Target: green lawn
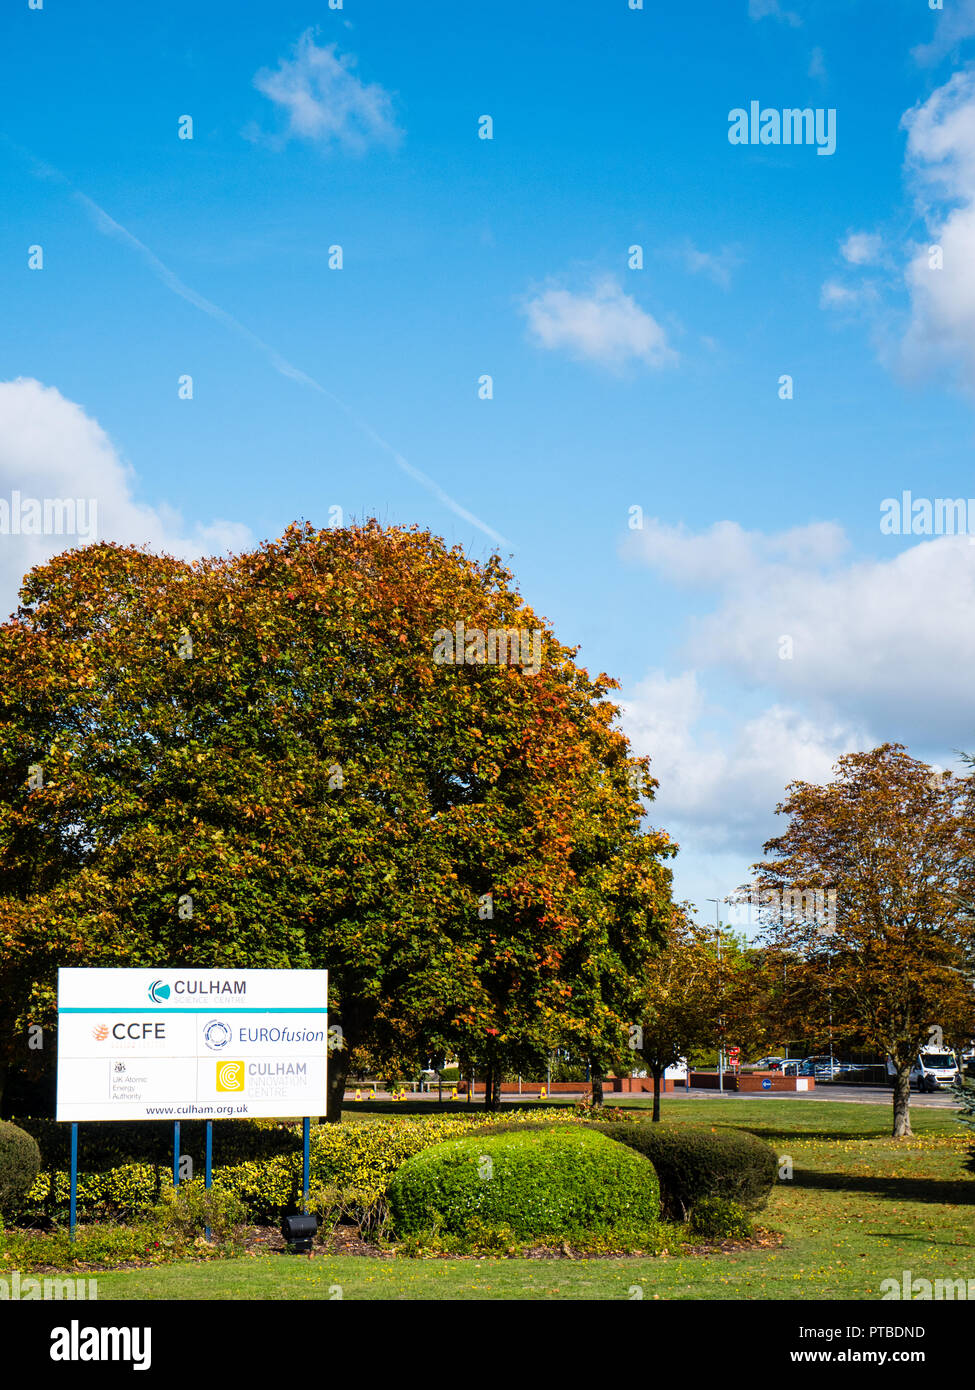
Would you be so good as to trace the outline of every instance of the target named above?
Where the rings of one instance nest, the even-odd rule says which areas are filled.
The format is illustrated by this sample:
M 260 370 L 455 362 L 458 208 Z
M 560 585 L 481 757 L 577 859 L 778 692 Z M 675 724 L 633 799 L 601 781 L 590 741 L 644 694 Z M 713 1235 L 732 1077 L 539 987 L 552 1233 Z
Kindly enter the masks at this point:
M 890 1107 L 818 1101 L 738 1098 L 721 1101 L 684 1101 L 665 1108 L 667 1118 L 737 1125 L 766 1138 L 794 1164 L 794 1180 L 778 1184 L 760 1221 L 783 1234 L 782 1247 L 724 1256 L 570 1260 L 480 1259 L 425 1260 L 270 1256 L 97 1275 L 102 1299 L 458 1299 L 627 1299 L 641 1295 L 645 1299 L 879 1299 L 881 1281 L 910 1269 L 914 1277 L 975 1279 L 975 1179 L 964 1168 L 970 1137 L 945 1111 L 917 1109 L 912 1118 L 916 1139 L 896 1144 L 889 1137 Z

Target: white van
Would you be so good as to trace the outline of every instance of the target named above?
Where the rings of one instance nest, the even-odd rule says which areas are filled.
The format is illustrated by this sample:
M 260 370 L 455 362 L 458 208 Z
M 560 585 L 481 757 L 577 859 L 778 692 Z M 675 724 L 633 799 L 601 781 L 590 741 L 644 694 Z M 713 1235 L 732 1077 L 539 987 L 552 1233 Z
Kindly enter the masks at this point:
M 920 1052 L 913 1065 L 910 1074 L 910 1086 L 916 1086 L 919 1091 L 932 1092 L 941 1088 L 948 1088 L 958 1079 L 959 1073 L 957 1061 L 953 1053 L 942 1050 L 925 1049 Z M 887 1064 L 888 1077 L 892 1079 L 897 1073 L 892 1060 L 888 1057 Z

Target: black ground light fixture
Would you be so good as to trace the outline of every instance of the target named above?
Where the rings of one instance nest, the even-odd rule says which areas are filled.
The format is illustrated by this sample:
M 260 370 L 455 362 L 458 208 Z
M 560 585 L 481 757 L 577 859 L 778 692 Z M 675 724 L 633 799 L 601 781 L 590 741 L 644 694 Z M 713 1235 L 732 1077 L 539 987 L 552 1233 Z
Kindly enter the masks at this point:
M 281 1229 L 284 1239 L 294 1253 L 305 1253 L 311 1250 L 313 1240 L 318 1231 L 318 1219 L 316 1215 L 309 1215 L 297 1214 L 283 1217 Z

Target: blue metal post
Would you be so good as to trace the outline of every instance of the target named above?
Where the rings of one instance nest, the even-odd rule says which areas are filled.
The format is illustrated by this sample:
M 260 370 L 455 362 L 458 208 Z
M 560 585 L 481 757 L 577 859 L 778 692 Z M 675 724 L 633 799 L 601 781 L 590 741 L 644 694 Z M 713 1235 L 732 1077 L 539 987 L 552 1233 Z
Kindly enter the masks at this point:
M 70 1241 L 74 1243 L 76 1231 L 77 1180 L 78 1122 L 71 1123 L 70 1170 L 70 1212 L 69 1219 Z
M 207 1120 L 205 1135 L 205 1188 L 209 1191 L 211 1187 L 212 1175 L 212 1121 Z M 205 1237 L 209 1240 L 211 1236 L 211 1229 L 208 1225 L 205 1229 Z
M 309 1189 L 310 1153 L 310 1118 L 306 1116 L 303 1121 L 303 1212 L 307 1215 L 307 1204 Z
M 174 1187 L 178 1187 L 179 1183 L 180 1141 L 180 1121 L 174 1121 L 174 1147 L 173 1170 L 173 1181 Z

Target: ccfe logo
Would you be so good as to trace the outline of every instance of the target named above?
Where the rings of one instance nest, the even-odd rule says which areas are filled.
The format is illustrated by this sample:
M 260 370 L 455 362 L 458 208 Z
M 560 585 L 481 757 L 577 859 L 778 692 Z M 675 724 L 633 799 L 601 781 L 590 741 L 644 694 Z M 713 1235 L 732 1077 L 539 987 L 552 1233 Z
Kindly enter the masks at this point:
M 244 1061 L 221 1061 L 216 1064 L 216 1091 L 221 1092 L 242 1092 L 244 1088 Z
M 108 1037 L 109 1031 L 107 1024 L 99 1024 L 94 1027 L 92 1031 L 93 1037 L 98 1041 L 103 1041 Z
M 169 998 L 171 992 L 169 986 L 158 980 L 151 983 L 148 990 L 148 994 L 150 1001 L 157 1004 Z
M 226 1024 L 219 1020 L 212 1020 L 205 1026 L 203 1034 L 205 1045 L 212 1050 L 222 1050 L 232 1040 L 232 1031 Z

